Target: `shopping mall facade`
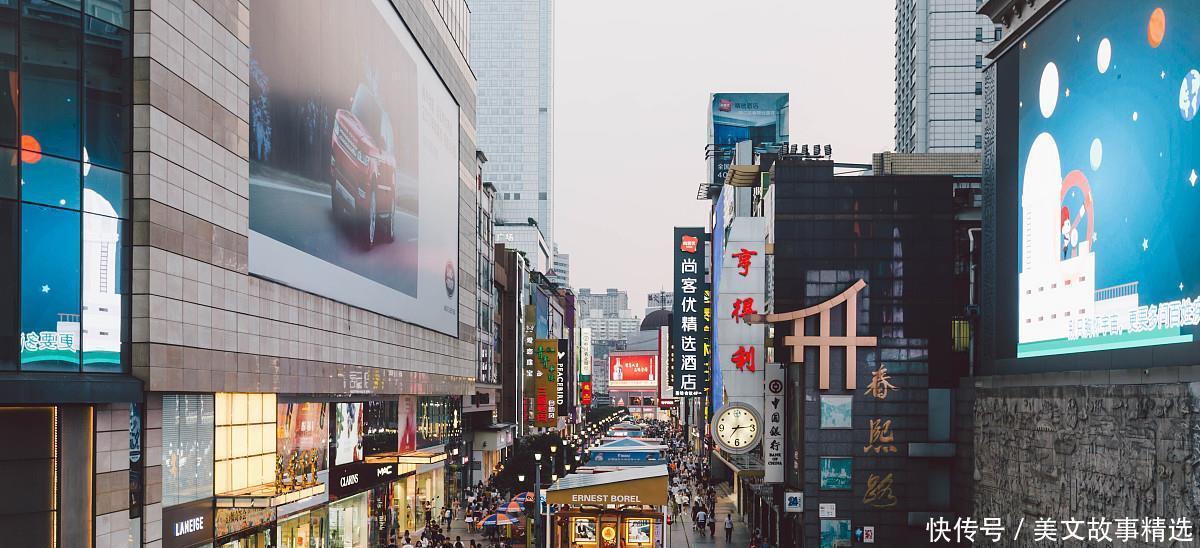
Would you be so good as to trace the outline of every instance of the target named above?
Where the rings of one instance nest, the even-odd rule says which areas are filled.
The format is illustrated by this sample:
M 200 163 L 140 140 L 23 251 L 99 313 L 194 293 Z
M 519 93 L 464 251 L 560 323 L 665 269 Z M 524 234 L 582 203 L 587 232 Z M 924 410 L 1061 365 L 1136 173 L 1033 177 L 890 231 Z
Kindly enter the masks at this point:
M 472 395 L 477 374 L 477 197 L 480 186 L 474 131 L 476 82 L 467 61 L 468 9 L 462 0 L 428 2 L 279 0 L 253 1 L 22 0 L 0 3 L 0 66 L 9 83 L 0 89 L 0 296 L 0 428 L 10 449 L 0 456 L 0 482 L 7 486 L 0 517 L 13 546 L 110 546 L 365 547 L 419 524 L 453 497 L 473 453 L 462 440 L 464 396 Z

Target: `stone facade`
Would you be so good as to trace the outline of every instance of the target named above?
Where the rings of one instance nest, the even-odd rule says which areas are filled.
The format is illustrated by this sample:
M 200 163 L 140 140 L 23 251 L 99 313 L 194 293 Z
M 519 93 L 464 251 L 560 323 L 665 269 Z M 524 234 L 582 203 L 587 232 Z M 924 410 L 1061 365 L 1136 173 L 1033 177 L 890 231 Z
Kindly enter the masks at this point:
M 1140 524 L 1143 517 L 1171 519 L 1185 516 L 1193 520 L 1197 512 L 1196 450 L 1200 441 L 1200 382 L 1182 383 L 1036 386 L 977 388 L 975 405 L 973 518 L 1000 517 L 1010 530 L 1004 541 L 995 546 L 1033 546 L 1032 525 L 1040 518 L 1084 520 L 1079 532 L 1086 538 L 1089 518 L 1136 518 Z M 1026 527 L 1019 540 L 1012 540 L 1012 529 L 1024 517 Z M 1133 542 L 1121 546 L 1166 546 Z

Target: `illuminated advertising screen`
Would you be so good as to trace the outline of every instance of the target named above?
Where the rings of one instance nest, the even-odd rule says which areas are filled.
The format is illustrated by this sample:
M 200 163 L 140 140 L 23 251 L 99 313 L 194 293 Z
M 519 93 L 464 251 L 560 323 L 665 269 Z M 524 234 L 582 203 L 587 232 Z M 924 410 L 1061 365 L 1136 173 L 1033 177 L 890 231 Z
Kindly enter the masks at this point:
M 334 423 L 334 442 L 332 450 L 334 451 L 334 465 L 343 465 L 362 461 L 364 456 L 363 440 L 364 416 L 363 418 L 364 403 L 338 403 L 334 405 L 335 412 Z
M 660 371 L 657 353 L 652 352 L 638 353 L 612 352 L 609 357 L 609 388 L 657 388 Z
M 389 2 L 382 0 L 262 0 L 252 11 L 250 102 L 249 270 L 252 274 L 452 335 L 457 334 L 458 176 L 459 107 Z
M 328 409 L 331 405 L 326 403 L 304 402 L 306 403 L 277 403 L 276 429 L 276 452 L 279 459 L 283 464 L 281 478 L 284 485 L 302 484 L 304 480 L 327 468 L 328 432 Z
M 789 133 L 789 93 L 715 93 L 710 96 L 709 141 L 716 149 L 711 160 L 713 182 L 722 184 L 732 162 L 734 147 L 738 142 L 750 140 L 756 148 L 765 144 L 787 142 Z
M 1192 0 L 1171 0 L 1133 4 L 1120 0 L 1069 0 L 1008 52 L 1000 77 L 1016 72 L 1015 101 L 1000 93 L 999 118 L 1016 109 L 1016 154 L 1005 154 L 1004 122 L 1000 121 L 1000 159 L 1014 159 L 1017 191 L 1009 214 L 1014 216 L 1017 278 L 1016 358 L 1022 358 L 1192 342 L 1200 322 L 1200 256 L 1190 242 L 1190 234 L 1199 229 L 1200 120 L 1195 119 L 1200 101 L 1200 32 L 1200 4 Z

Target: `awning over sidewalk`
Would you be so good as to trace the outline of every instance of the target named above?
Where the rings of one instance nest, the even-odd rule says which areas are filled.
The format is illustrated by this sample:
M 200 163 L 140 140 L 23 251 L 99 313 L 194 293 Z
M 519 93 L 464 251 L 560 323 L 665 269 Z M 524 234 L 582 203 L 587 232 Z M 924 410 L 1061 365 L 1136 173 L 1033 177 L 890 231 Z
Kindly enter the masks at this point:
M 573 474 L 558 480 L 547 490 L 547 501 L 551 504 L 591 505 L 607 505 L 632 506 L 645 505 L 660 506 L 668 504 L 668 471 L 666 465 L 657 465 L 597 474 Z

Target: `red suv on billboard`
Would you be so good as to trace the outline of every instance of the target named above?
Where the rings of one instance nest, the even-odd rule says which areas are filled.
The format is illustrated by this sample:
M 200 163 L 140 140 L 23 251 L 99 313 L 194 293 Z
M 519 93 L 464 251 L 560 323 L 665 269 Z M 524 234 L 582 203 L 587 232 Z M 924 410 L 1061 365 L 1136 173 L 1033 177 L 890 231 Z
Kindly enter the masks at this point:
M 334 216 L 348 215 L 361 232 L 364 246 L 369 249 L 381 239 L 388 242 L 394 240 L 396 228 L 396 162 L 394 152 L 394 134 L 390 119 L 373 92 L 363 85 L 359 85 L 348 109 L 338 109 L 332 134 L 331 172 L 333 179 L 331 197 Z

